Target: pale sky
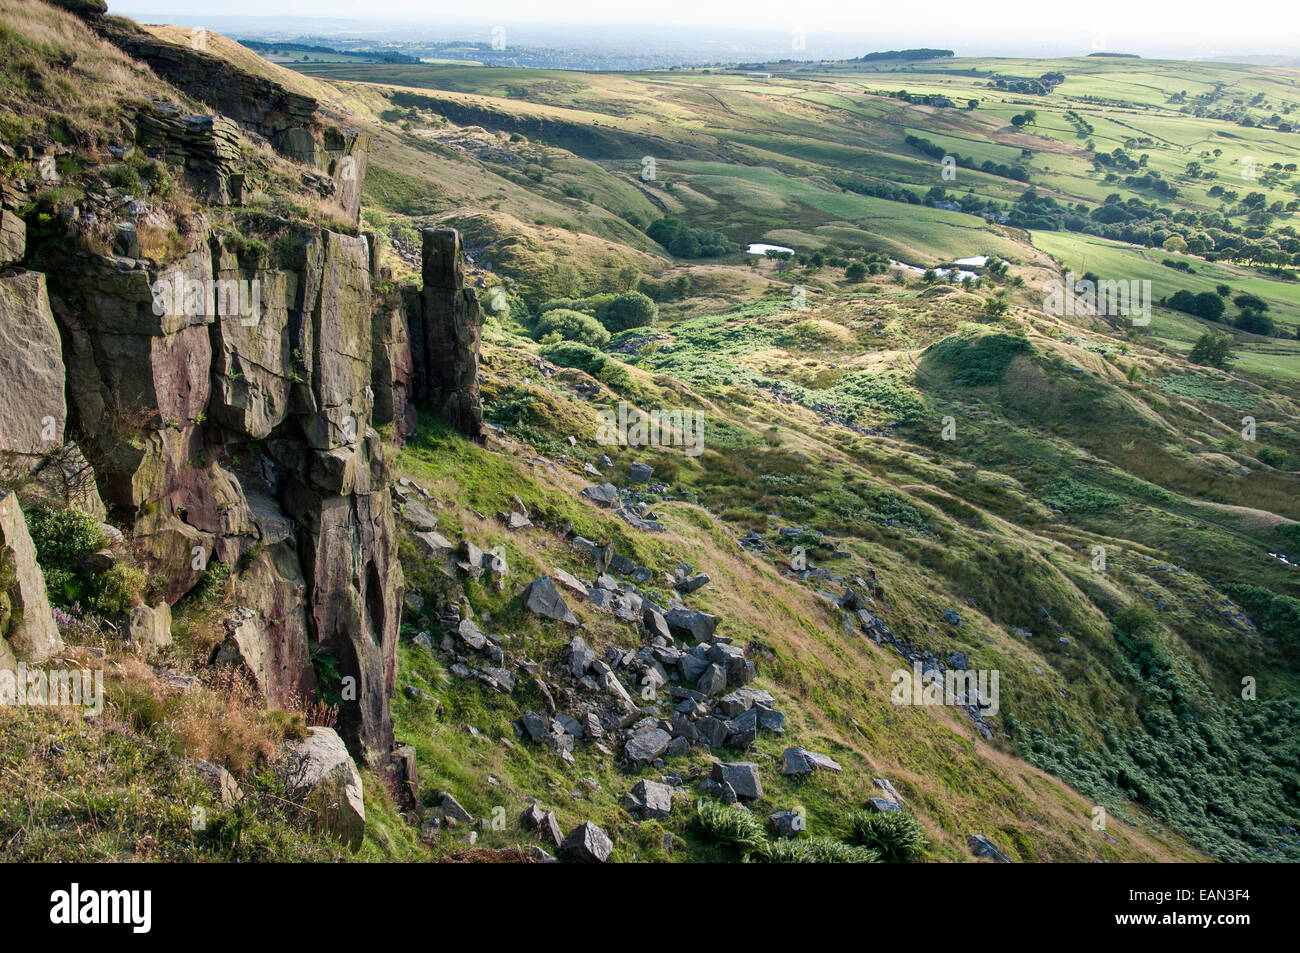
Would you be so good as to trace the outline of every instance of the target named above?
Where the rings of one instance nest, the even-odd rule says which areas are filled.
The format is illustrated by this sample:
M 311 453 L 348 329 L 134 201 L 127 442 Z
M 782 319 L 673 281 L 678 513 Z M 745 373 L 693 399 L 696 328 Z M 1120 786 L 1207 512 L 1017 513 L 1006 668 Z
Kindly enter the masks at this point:
M 363 4 L 350 0 L 109 0 L 110 11 L 151 21 L 212 16 L 289 16 L 367 21 L 413 21 L 429 26 L 467 24 L 466 39 L 478 25 L 561 26 L 568 22 L 588 29 L 642 24 L 695 29 L 711 37 L 725 37 L 727 30 L 805 31 L 808 55 L 815 55 L 816 36 L 879 38 L 881 42 L 866 49 L 892 48 L 900 44 L 952 48 L 960 55 L 996 46 L 1021 48 L 1024 55 L 1071 48 L 1086 52 L 1095 49 L 1155 55 L 1215 56 L 1236 53 L 1268 53 L 1300 57 L 1300 17 L 1295 0 L 1252 0 L 1248 3 L 1197 3 L 1175 0 L 1091 0 L 1065 3 L 1040 0 L 940 0 L 886 4 L 862 0 L 489 0 L 477 4 L 458 0 L 376 0 Z

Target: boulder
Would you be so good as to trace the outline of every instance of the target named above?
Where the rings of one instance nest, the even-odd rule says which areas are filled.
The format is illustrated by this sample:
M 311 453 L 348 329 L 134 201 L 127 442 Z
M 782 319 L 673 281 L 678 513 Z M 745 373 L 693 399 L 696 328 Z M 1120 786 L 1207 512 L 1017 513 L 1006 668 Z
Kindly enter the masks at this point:
M 900 795 L 889 780 L 882 778 L 873 778 L 874 783 L 882 790 L 887 800 L 900 805 L 905 803 L 904 799 Z
M 732 718 L 758 705 L 770 705 L 773 699 L 770 693 L 759 689 L 739 688 L 718 699 L 717 707 L 725 717 Z
M 572 592 L 585 598 L 588 593 L 588 587 L 580 580 L 565 570 L 558 568 L 554 568 L 553 571 L 554 578 L 563 586 Z
M 95 482 L 95 472 L 76 443 L 67 442 L 36 463 L 31 475 L 38 495 L 53 502 L 57 506 L 77 507 L 101 522 L 101 526 L 110 537 L 110 543 L 122 539 L 120 531 L 106 523 L 107 511 Z
M 470 619 L 461 619 L 457 627 L 457 637 L 470 648 L 477 651 L 481 651 L 485 649 L 488 643 L 487 637 L 477 625 Z
M 1011 863 L 1011 860 L 983 835 L 974 834 L 968 837 L 968 843 L 975 856 L 993 861 L 997 863 Z
M 758 728 L 778 734 L 784 734 L 784 713 L 761 703 L 756 705 L 758 712 Z
M 755 743 L 758 725 L 757 718 L 758 713 L 756 709 L 751 708 L 732 719 L 727 720 L 724 724 L 726 731 L 724 745 L 733 748 L 743 748 Z
M 401 514 L 404 520 L 420 531 L 432 531 L 436 529 L 438 518 L 428 507 L 416 500 L 408 500 L 401 509 Z
M 182 759 L 182 763 L 193 769 L 196 774 L 212 791 L 225 807 L 231 807 L 243 797 L 243 793 L 235 779 L 224 767 L 208 761 L 192 759 Z
M 662 756 L 666 751 L 672 739 L 671 735 L 666 731 L 657 727 L 640 730 L 630 736 L 625 747 L 624 752 L 626 759 L 634 763 L 649 763 Z
M 10 466 L 19 465 L 24 476 L 45 455 L 59 451 L 64 444 L 67 412 L 65 397 L 66 372 L 58 326 L 51 311 L 45 276 L 35 271 L 0 277 L 0 454 Z M 4 212 L 5 221 L 14 219 L 13 213 Z
M 436 557 L 444 557 L 453 553 L 457 547 L 447 539 L 434 530 L 413 533 L 414 538 L 425 555 Z
M 578 621 L 564 601 L 552 580 L 544 575 L 530 584 L 525 595 L 525 608 L 534 614 L 572 626 L 578 626 Z
M 728 684 L 733 685 L 740 685 L 744 683 L 746 668 L 746 659 L 743 650 L 738 646 L 722 643 L 715 643 L 709 648 L 708 657 L 710 661 L 722 667 L 725 671 Z
M 11 668 L 19 661 L 42 663 L 63 649 L 63 643 L 50 606 L 42 571 L 36 560 L 35 546 L 29 534 L 24 515 L 13 492 L 0 489 L 0 569 L 4 570 L 0 583 L 8 586 L 0 592 L 0 668 Z
M 672 806 L 672 788 L 665 784 L 648 780 L 640 780 L 625 798 L 625 804 L 631 813 L 639 815 L 643 820 L 661 819 L 669 816 Z
M 130 640 L 146 652 L 150 653 L 170 647 L 172 643 L 171 624 L 171 608 L 164 600 L 154 606 L 140 605 L 132 609 L 128 621 L 128 635 Z
M 674 608 L 665 613 L 665 620 L 673 636 L 690 641 L 698 642 L 711 640 L 719 622 L 718 617 L 697 610 Z
M 725 669 L 716 664 L 710 664 L 697 681 L 697 689 L 706 695 L 713 695 L 725 691 L 727 685 Z
M 538 713 L 531 711 L 526 711 L 520 719 L 520 725 L 532 741 L 539 743 L 545 741 L 552 734 L 549 722 Z
M 647 635 L 651 641 L 658 639 L 668 643 L 672 643 L 672 636 L 663 613 L 654 607 L 643 603 L 642 610 L 642 623 Z
M 713 666 L 707 659 L 693 652 L 689 652 L 680 656 L 678 660 L 678 667 L 682 674 L 683 678 L 691 682 L 696 682 Z
M 574 829 L 560 845 L 560 853 L 572 861 L 604 863 L 610 858 L 614 846 L 604 831 L 591 822 L 585 822 Z
M 789 747 L 783 751 L 783 773 L 787 775 L 806 775 L 816 771 L 823 770 L 838 773 L 842 770 L 841 765 L 826 755 L 795 747 Z
M 0 265 L 21 260 L 25 256 L 26 236 L 26 228 L 25 221 L 15 212 L 5 209 L 0 209 Z
M 638 462 L 632 464 L 629 470 L 628 478 L 630 483 L 637 484 L 643 484 L 649 481 L 654 469 L 652 466 Z
M 702 572 L 688 576 L 676 583 L 676 589 L 682 592 L 689 593 L 694 592 L 710 582 L 712 578 L 706 573 Z
M 332 728 L 311 727 L 305 740 L 290 744 L 283 768 L 283 775 L 290 798 L 315 812 L 316 823 L 355 851 L 359 849 L 364 839 L 366 818 L 361 777 L 341 738 Z
M 591 666 L 596 659 L 596 654 L 587 642 L 580 636 L 575 636 L 570 642 L 568 649 L 569 670 L 575 678 L 581 678 Z
M 805 828 L 804 816 L 798 811 L 780 811 L 769 815 L 769 823 L 778 837 L 785 838 L 797 837 Z
M 439 807 L 444 817 L 460 824 L 470 825 L 474 823 L 474 818 L 449 792 L 439 791 Z
M 735 791 L 736 796 L 742 799 L 757 799 L 763 796 L 761 781 L 757 765 L 749 762 L 735 762 L 731 763 L 714 761 L 711 770 L 711 779 L 719 784 L 728 785 Z
M 603 507 L 610 507 L 614 505 L 618 498 L 617 488 L 610 482 L 586 488 L 579 493 L 581 497 Z
M 726 722 L 711 716 L 700 719 L 695 723 L 695 727 L 700 737 L 711 747 L 718 747 L 723 745 L 727 735 Z
M 225 623 L 227 637 L 214 651 L 211 661 L 217 664 L 231 664 L 245 668 L 260 691 L 267 692 L 270 685 L 271 674 L 267 661 L 273 654 L 274 648 L 263 621 L 257 612 L 245 606 L 235 608 Z
M 525 830 L 536 832 L 545 841 L 556 847 L 560 846 L 563 842 L 563 836 L 554 813 L 550 811 L 545 811 L 535 803 L 526 808 L 521 818 L 521 823 Z
M 512 511 L 503 515 L 507 528 L 512 531 L 517 531 L 530 528 L 534 525 L 528 517 L 524 514 Z

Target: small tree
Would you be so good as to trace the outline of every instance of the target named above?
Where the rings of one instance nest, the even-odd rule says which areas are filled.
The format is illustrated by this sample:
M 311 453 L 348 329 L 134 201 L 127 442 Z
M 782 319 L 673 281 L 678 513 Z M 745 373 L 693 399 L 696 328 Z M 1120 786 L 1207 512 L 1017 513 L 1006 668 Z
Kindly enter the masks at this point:
M 1230 366 L 1232 362 L 1232 339 L 1230 335 L 1207 331 L 1202 334 L 1198 339 L 1189 355 L 1189 359 L 1192 363 L 1224 369 Z
M 625 291 L 635 291 L 637 288 L 641 279 L 641 272 L 634 266 L 629 264 L 622 267 L 618 272 L 617 279 L 620 290 Z
M 764 256 L 777 261 L 777 268 L 778 272 L 784 271 L 787 263 L 793 258 L 793 252 L 787 250 L 773 249 L 767 249 Z
M 1006 314 L 1009 306 L 1007 300 L 1001 294 L 985 299 L 983 310 L 984 314 L 988 317 L 995 318 L 999 318 Z

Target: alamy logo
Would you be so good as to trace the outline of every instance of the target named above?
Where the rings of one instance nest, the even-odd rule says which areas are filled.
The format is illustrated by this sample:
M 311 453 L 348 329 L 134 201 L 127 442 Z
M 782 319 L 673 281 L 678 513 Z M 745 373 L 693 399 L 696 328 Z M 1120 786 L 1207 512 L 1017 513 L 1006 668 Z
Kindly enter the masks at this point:
M 50 923 L 58 925 L 88 924 L 97 925 L 128 924 L 135 934 L 150 933 L 152 897 L 151 890 L 82 890 L 75 881 L 68 890 L 54 891 L 51 895 Z
M 1138 327 L 1150 325 L 1152 297 L 1150 280 L 1092 280 L 1086 277 L 1077 281 L 1073 272 L 1066 272 L 1065 283 L 1054 279 L 1044 284 L 1045 297 L 1043 309 L 1047 314 L 1057 317 L 1070 316 L 1128 316 L 1132 318 L 1132 325 Z
M 942 705 L 964 707 L 975 706 L 982 716 L 995 716 L 1000 709 L 1000 670 L 941 670 L 936 668 L 924 671 L 919 663 L 914 663 L 912 670 L 898 669 L 891 673 L 891 702 L 896 705 Z
M 687 456 L 696 457 L 703 453 L 704 445 L 704 416 L 701 412 L 687 409 L 653 410 L 648 413 L 629 407 L 625 401 L 620 401 L 615 409 L 604 408 L 597 412 L 598 424 L 596 440 L 601 446 L 658 447 L 682 447 Z
M 169 277 L 161 278 L 151 284 L 152 306 L 154 315 L 202 317 L 239 316 L 243 326 L 257 326 L 260 316 L 260 279 L 203 279 L 187 278 L 178 270 Z
M 0 707 L 80 707 L 87 716 L 95 717 L 103 712 L 103 670 L 28 669 L 25 662 L 18 662 L 15 670 L 0 669 Z

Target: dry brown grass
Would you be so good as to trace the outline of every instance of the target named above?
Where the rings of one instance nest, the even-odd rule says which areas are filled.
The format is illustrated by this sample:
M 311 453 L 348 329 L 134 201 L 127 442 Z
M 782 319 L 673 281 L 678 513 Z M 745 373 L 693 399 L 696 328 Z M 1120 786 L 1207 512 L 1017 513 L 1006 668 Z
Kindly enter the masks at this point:
M 206 683 L 187 692 L 171 724 L 175 736 L 188 755 L 224 765 L 236 775 L 244 774 L 255 766 L 273 761 L 280 743 L 288 736 L 299 733 L 288 727 L 301 721 L 300 715 L 279 719 L 266 709 L 264 699 L 242 676 L 231 670 L 215 672 Z
M 117 48 L 96 36 L 82 20 L 70 13 L 36 0 L 0 0 L 0 44 L 6 56 L 3 85 L 6 105 L 35 131 L 43 131 L 47 123 L 61 123 L 83 146 L 117 137 L 116 110 L 123 101 L 156 98 L 176 98 L 177 93 L 158 79 L 146 65 L 131 60 Z
M 174 753 L 222 764 L 238 777 L 273 761 L 283 740 L 305 736 L 306 720 L 300 711 L 269 710 L 263 697 L 242 674 L 233 669 L 212 670 L 186 690 L 171 686 L 147 663 L 129 653 L 110 653 L 104 661 L 108 711 L 136 731 L 160 734 Z

